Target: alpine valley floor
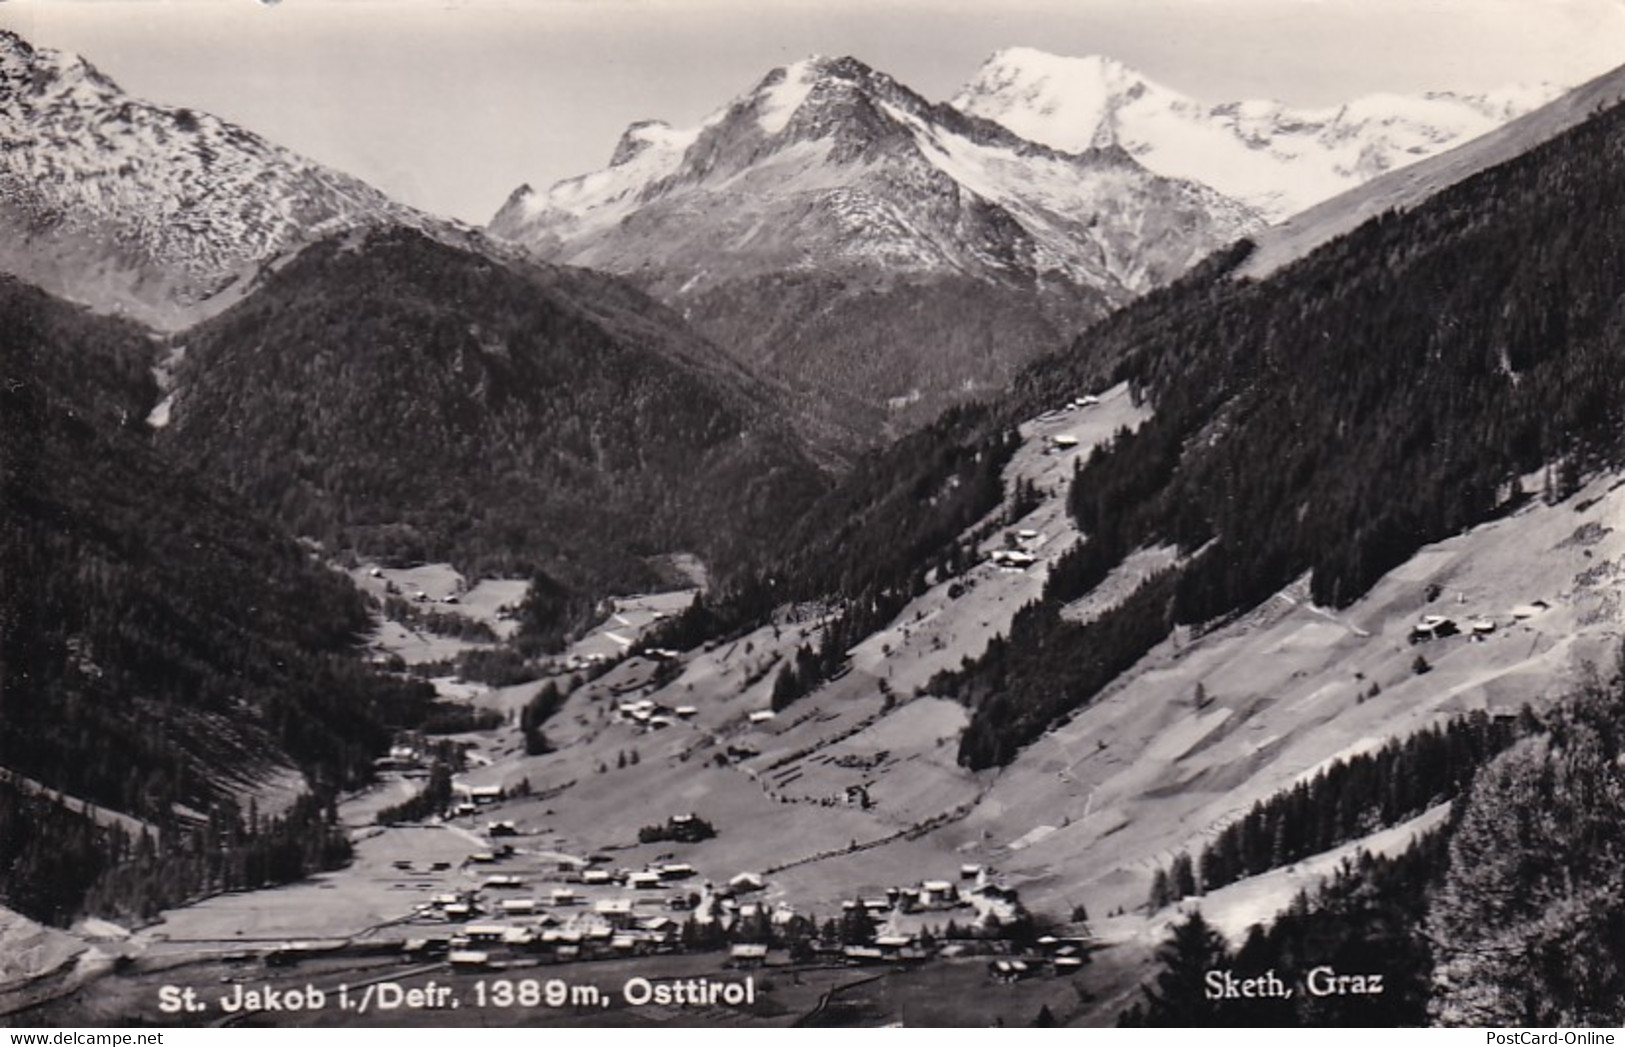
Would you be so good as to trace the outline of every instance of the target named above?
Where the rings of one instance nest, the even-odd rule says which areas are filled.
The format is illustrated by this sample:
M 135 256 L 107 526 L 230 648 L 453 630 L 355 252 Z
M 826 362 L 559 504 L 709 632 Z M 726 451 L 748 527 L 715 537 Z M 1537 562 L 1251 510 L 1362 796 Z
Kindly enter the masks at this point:
M 1025 427 L 1006 477 L 1032 480 L 1046 497 L 1030 514 L 987 537 L 985 561 L 962 576 L 933 586 L 850 654 L 851 670 L 775 715 L 765 716 L 778 666 L 821 629 L 820 608 L 788 610 L 776 624 L 675 657 L 620 655 L 662 617 L 682 609 L 692 592 L 619 599 L 611 615 L 557 662 L 561 678 L 593 664 L 611 667 L 571 691 L 545 731 L 555 751 L 526 756 L 516 713 L 546 682 L 498 690 L 442 677 L 442 696 L 504 712 L 504 727 L 458 737 L 470 745 L 467 769 L 456 779 L 466 815 L 414 824 L 373 824 L 379 810 L 413 795 L 422 777 L 387 772 L 381 785 L 350 798 L 340 808 L 357 846 L 351 866 L 280 888 L 224 895 L 167 914 L 128 936 L 101 925 L 50 938 L 51 961 L 12 983 L 8 1009 L 54 994 L 55 1001 L 11 1013 L 7 1021 L 171 1022 L 158 1010 L 160 985 L 193 985 L 218 1000 L 232 985 L 353 986 L 370 978 L 412 988 L 439 979 L 471 1008 L 474 982 L 591 985 L 609 1003 L 361 1012 L 333 1007 L 275 1016 L 275 1022 L 793 1023 L 1027 1021 L 1045 1007 L 1062 1023 L 1108 1024 L 1132 997 L 1152 951 L 1182 910 L 1143 911 L 1153 869 L 1190 850 L 1258 802 L 1340 758 L 1372 749 L 1462 712 L 1513 714 L 1526 702 L 1539 708 L 1608 660 L 1625 581 L 1625 477 L 1597 476 L 1573 498 L 1555 506 L 1538 502 L 1423 550 L 1362 599 L 1336 614 L 1311 603 L 1297 583 L 1256 610 L 1203 634 L 1179 631 L 1072 718 L 1000 771 L 969 773 L 955 764 L 958 735 L 967 715 L 958 704 L 923 693 L 934 674 L 979 651 L 1040 593 L 1048 559 L 1078 538 L 1062 502 L 1075 457 L 1144 417 L 1121 386 L 1100 394 L 1100 403 L 1048 412 Z M 840 956 L 791 964 L 786 956 L 730 958 L 727 952 L 657 954 L 586 962 L 593 938 L 680 922 L 672 893 L 709 900 L 735 879 L 743 912 L 782 919 L 842 917 L 843 906 L 940 881 L 956 883 L 957 905 L 946 899 L 913 911 L 870 901 L 883 940 L 910 941 L 997 911 L 1014 893 L 1064 937 L 1077 904 L 1087 905 L 1089 963 L 1039 977 L 1001 977 L 986 955 L 847 966 Z M 1392 853 L 1444 816 L 1445 807 L 1313 859 L 1192 899 L 1234 943 L 1361 847 Z M 513 960 L 514 969 L 448 972 L 423 942 L 487 934 L 509 944 L 552 932 L 557 942 L 584 942 L 589 951 Z M 754 979 L 756 1002 L 747 1007 L 631 1006 L 619 995 L 627 979 Z M 462 585 L 450 568 L 391 572 L 364 564 L 353 571 L 362 587 L 442 597 Z M 409 662 L 446 657 L 468 643 L 382 622 L 375 643 Z M 517 587 L 490 582 L 443 610 L 485 621 L 502 637 Z M 1148 549 L 1132 559 L 1075 610 L 1096 614 L 1173 553 Z M 699 842 L 639 842 L 640 829 L 694 813 L 717 829 Z M 1411 631 L 1426 613 L 1479 626 L 1417 645 Z M 676 870 L 643 888 L 583 869 Z M 448 923 L 448 899 L 473 900 L 473 923 Z M 974 1014 L 923 1006 L 923 1000 L 974 999 Z M 1030 566 L 991 555 L 1012 542 L 1034 558 Z M 255 1020 L 209 1008 L 196 1021 Z

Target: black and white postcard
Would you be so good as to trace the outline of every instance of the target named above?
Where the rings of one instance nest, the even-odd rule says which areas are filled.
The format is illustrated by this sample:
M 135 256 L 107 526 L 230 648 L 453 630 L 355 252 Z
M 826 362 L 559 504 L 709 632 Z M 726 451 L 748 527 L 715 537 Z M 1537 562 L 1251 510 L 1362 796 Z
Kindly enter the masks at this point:
M 1614 1026 L 1625 1022 L 1625 13 L 1619 0 L 797 0 L 14 0 L 0 4 L 0 1024 L 16 1027 Z

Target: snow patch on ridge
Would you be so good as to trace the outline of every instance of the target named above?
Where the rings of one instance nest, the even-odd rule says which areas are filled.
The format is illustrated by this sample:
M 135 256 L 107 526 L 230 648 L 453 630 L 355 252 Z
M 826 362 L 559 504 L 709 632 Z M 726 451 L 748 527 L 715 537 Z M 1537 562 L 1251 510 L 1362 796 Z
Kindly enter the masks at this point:
M 756 112 L 758 122 L 763 131 L 770 135 L 777 135 L 785 130 L 794 114 L 804 102 L 818 81 L 821 58 L 813 57 L 792 64 L 777 71 L 781 76 L 776 82 L 766 87 L 758 94 Z

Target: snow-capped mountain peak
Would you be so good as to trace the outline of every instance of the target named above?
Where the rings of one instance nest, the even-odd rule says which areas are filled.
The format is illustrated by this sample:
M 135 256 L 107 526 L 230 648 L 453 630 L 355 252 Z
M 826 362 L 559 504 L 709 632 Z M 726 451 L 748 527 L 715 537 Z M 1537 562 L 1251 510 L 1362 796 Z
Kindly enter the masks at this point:
M 693 135 L 676 130 L 663 120 L 645 120 L 630 125 L 619 140 L 609 162 L 609 167 L 619 167 L 633 162 L 646 152 L 652 150 L 662 154 L 675 153 L 680 154 L 692 141 Z
M 1038 345 L 1051 346 L 1116 304 L 1165 282 L 1208 252 L 1260 227 L 1255 213 L 1205 186 L 1155 175 L 1102 134 L 1098 149 L 1063 152 L 1025 139 L 1005 127 L 925 98 L 856 58 L 815 56 L 774 69 L 691 129 L 646 120 L 627 129 L 606 167 L 537 191 L 517 192 L 490 222 L 490 232 L 548 259 L 629 276 L 750 362 L 762 361 L 788 381 L 830 388 L 883 412 L 892 400 L 934 409 L 949 388 L 957 395 L 1003 381 Z M 951 319 L 973 301 L 985 302 L 974 324 Z M 856 320 L 860 312 L 885 312 L 873 322 Z
M 827 76 L 826 70 L 832 64 L 830 60 L 821 56 L 817 56 L 771 71 L 754 93 L 756 116 L 762 130 L 770 135 L 784 131 L 793 116 L 820 82 Z
M 632 262 L 608 246 L 627 239 L 626 221 L 683 200 L 683 222 L 700 221 L 697 208 L 725 199 L 729 205 L 707 219 L 731 225 L 743 215 L 798 199 L 795 225 L 785 228 L 753 226 L 741 242 L 710 238 L 706 246 L 720 255 L 703 268 L 711 275 L 767 250 L 796 264 L 830 265 L 838 259 L 871 261 L 883 254 L 899 270 L 985 271 L 987 267 L 1065 274 L 1065 279 L 1112 286 L 1112 294 L 1140 292 L 1192 260 L 1183 248 L 1173 270 L 1143 258 L 1145 228 L 1111 231 L 1111 215 L 1157 179 L 1126 156 L 1110 135 L 1098 136 L 1098 150 L 1061 152 L 1022 139 L 1004 127 L 934 104 L 856 58 L 815 56 L 778 68 L 692 129 L 680 130 L 655 120 L 628 127 L 606 168 L 559 183 L 545 192 L 517 192 L 492 221 L 491 230 L 550 256 L 620 271 Z M 1181 205 L 1221 217 L 1213 239 L 1198 237 L 1204 250 L 1248 229 L 1254 217 L 1217 194 L 1185 186 Z M 965 208 L 997 209 L 1011 227 L 982 241 L 965 235 Z M 677 249 L 675 241 L 644 244 L 638 265 Z M 988 246 L 1013 234 L 1022 243 Z M 826 206 L 837 213 L 812 220 Z
M 996 121 L 1025 137 L 1071 153 L 1115 142 L 1149 168 L 1164 175 L 1200 181 L 1278 221 L 1375 176 L 1477 136 L 1554 98 L 1561 89 L 1549 84 L 1510 87 L 1475 95 L 1436 91 L 1415 97 L 1381 92 L 1322 108 L 1300 108 L 1273 101 L 1251 100 L 1203 104 L 1106 57 L 1061 57 L 1030 48 L 1009 48 L 995 53 L 952 101 L 961 111 Z
M 57 294 L 164 327 L 184 326 L 230 299 L 222 291 L 242 289 L 261 263 L 291 247 L 348 227 L 401 223 L 455 238 L 468 233 L 399 204 L 359 180 L 320 165 L 209 114 L 135 100 L 83 58 L 33 46 L 15 33 L 0 32 L 0 193 L 0 228 L 18 233 L 0 238 L 0 270 L 11 271 Z
M 1146 79 L 1142 74 L 1107 56 L 1063 57 L 1025 47 L 1012 47 L 995 52 L 950 104 L 966 112 L 999 122 L 1020 136 L 1070 153 L 1117 142 L 1116 114 L 1120 106 L 1152 96 L 1163 107 L 1177 107 L 1190 101 Z

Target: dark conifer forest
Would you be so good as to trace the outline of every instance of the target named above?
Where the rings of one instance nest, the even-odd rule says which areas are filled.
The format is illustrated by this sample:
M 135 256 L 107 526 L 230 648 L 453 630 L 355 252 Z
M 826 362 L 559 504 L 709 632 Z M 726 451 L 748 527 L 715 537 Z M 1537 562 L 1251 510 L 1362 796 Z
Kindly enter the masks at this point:
M 1495 720 L 1479 712 L 1389 743 L 1376 752 L 1339 761 L 1288 791 L 1259 804 L 1204 847 L 1199 859 L 1201 884 L 1207 891 L 1286 865 L 1417 816 L 1436 804 L 1453 800 L 1467 788 L 1477 771 L 1521 735 L 1534 733 L 1540 721 L 1527 711 L 1521 723 L 1512 719 Z
M 344 843 L 327 825 L 327 806 L 314 800 L 272 819 L 237 809 L 234 790 L 278 769 L 298 770 L 322 796 L 365 781 L 393 726 L 415 724 L 433 699 L 429 686 L 375 674 L 354 653 L 369 618 L 352 584 L 207 480 L 157 455 L 143 420 L 155 400 L 147 339 L 122 323 L 90 317 L 19 283 L 0 280 L 0 352 L 7 381 L 0 391 L 0 493 L 8 523 L 0 532 L 0 765 L 21 778 L 0 793 L 0 885 L 6 903 L 47 920 L 68 920 L 97 898 L 104 909 L 150 910 L 160 880 L 167 898 L 275 879 L 337 860 Z M 144 821 L 155 839 L 112 830 L 78 813 L 89 802 Z M 188 865 L 187 854 L 218 863 L 223 839 L 247 866 Z M 251 855 L 289 848 L 298 859 Z
M 771 407 L 772 395 L 651 301 L 617 281 L 585 271 L 503 264 L 402 229 L 317 243 L 273 275 L 255 295 L 187 335 L 182 396 L 160 441 L 167 451 L 194 463 L 296 533 L 401 563 L 448 559 L 467 575 L 545 576 L 559 591 L 557 618 L 570 625 L 606 591 L 638 592 L 657 583 L 646 557 L 688 549 L 723 567 L 761 547 L 828 484 Z

